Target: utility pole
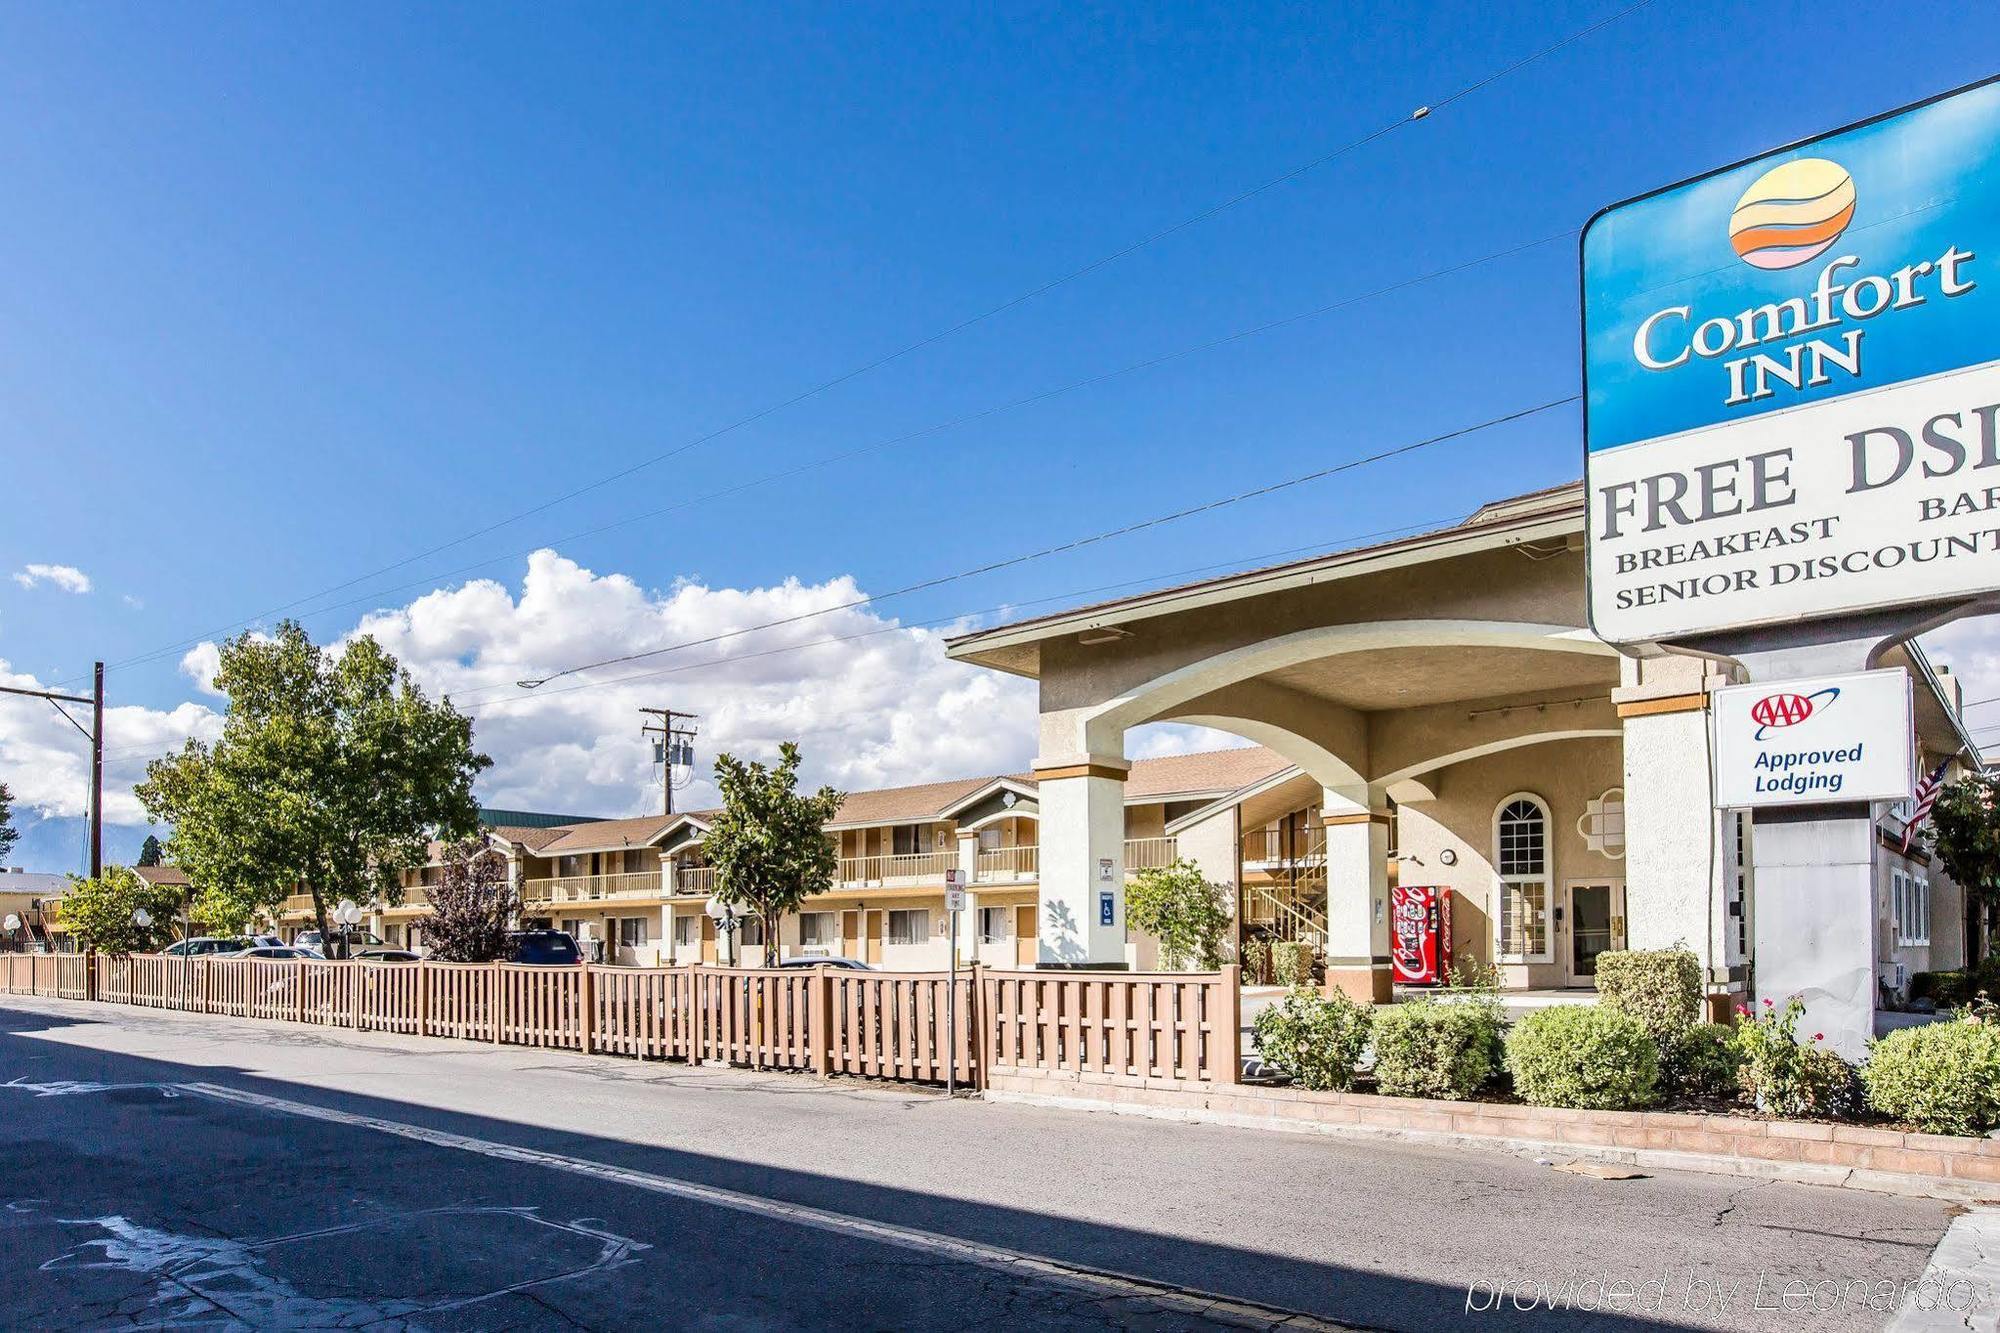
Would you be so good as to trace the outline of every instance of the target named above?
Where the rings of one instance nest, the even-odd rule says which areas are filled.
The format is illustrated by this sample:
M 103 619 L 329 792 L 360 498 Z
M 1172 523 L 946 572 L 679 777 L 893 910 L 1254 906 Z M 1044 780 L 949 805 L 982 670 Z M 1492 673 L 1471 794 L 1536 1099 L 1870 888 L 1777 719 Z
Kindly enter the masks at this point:
M 691 724 L 698 715 L 665 708 L 639 708 L 640 713 L 660 718 L 659 723 L 645 723 L 641 733 L 660 736 L 655 747 L 662 770 L 665 814 L 673 814 L 673 769 L 681 762 L 692 767 L 694 730 L 692 726 L 676 726 L 677 718 Z
M 94 679 L 92 701 L 90 829 L 90 875 L 93 880 L 99 878 L 102 872 L 103 846 L 102 798 L 103 792 L 103 743 L 104 663 L 99 661 L 94 664 Z
M 95 879 L 102 873 L 102 780 L 104 677 L 104 663 L 99 661 L 94 664 L 94 687 L 92 696 L 80 696 L 0 685 L 0 693 L 44 699 L 91 743 L 91 780 L 89 806 L 90 832 L 90 876 Z M 88 730 L 61 706 L 64 702 L 92 707 L 92 722 Z

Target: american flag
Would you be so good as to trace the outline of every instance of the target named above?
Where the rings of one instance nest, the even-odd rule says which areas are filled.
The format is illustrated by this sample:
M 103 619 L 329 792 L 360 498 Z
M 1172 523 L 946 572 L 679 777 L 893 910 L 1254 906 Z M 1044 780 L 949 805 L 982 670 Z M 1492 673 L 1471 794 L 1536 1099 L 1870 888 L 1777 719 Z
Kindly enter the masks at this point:
M 1915 807 L 1905 824 L 1901 852 L 1907 856 L 1917 829 L 1927 818 L 1937 799 L 1943 784 L 1943 779 L 1949 760 L 1939 764 L 1930 774 L 1919 781 L 1915 789 Z

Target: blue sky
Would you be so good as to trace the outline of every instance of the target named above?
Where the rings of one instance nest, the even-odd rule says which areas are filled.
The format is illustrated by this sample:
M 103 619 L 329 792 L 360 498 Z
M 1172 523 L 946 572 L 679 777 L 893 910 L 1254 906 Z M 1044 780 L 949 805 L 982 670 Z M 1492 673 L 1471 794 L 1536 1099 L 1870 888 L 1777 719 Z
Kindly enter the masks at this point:
M 13 6 L 0 12 L 0 169 L 9 185 L 0 220 L 0 453 L 8 480 L 0 568 L 67 564 L 88 574 L 89 594 L 0 580 L 0 660 L 46 682 L 201 637 L 653 456 L 1060 275 L 1396 119 L 1624 6 L 1624 0 L 1503 6 L 1443 3 L 1072 7 L 323 5 Z M 820 471 L 583 540 L 567 535 L 1576 227 L 1604 203 L 1991 73 L 2000 10 L 1951 3 L 1767 3 L 1661 0 L 1436 114 L 979 326 L 607 488 L 314 604 L 321 638 L 475 571 L 518 589 L 534 546 L 664 592 L 683 580 L 734 590 L 848 577 L 871 592 L 1204 499 L 1576 391 L 1575 243 L 1569 240 Z M 1572 479 L 1581 469 L 1576 413 L 1568 410 L 1231 511 L 892 603 L 882 611 L 918 621 L 1463 515 L 1484 498 Z M 113 672 L 114 698 L 161 711 L 202 699 L 173 652 Z

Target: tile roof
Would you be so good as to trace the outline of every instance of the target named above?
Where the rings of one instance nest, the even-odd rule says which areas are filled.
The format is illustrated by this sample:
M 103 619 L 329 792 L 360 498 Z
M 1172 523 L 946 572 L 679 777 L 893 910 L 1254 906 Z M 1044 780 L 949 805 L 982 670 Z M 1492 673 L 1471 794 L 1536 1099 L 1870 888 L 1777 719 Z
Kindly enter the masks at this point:
M 155 866 L 133 866 L 134 871 L 144 880 L 150 884 L 184 886 L 190 885 L 190 881 L 185 871 L 176 866 L 163 864 Z
M 646 846 L 682 816 L 678 813 L 673 815 L 655 815 L 629 819 L 601 820 L 550 830 L 536 830 L 536 832 L 555 832 L 558 836 L 532 849 L 540 856 L 556 856 L 580 852 Z
M 1126 784 L 1126 800 L 1143 799 L 1232 791 L 1293 766 L 1290 761 L 1263 746 L 1252 746 L 1178 755 L 1135 761 Z
M 941 811 L 995 780 L 995 774 L 930 783 L 848 793 L 833 823 L 837 825 L 871 824 L 912 821 L 936 818 Z M 1032 783 L 1032 777 L 1016 775 L 1018 779 Z
M 1135 760 L 1125 786 L 1128 801 L 1219 795 L 1242 787 L 1292 767 L 1289 761 L 1260 745 Z M 945 810 L 1002 778 L 1033 788 L 1036 784 L 1032 773 L 984 775 L 896 787 L 849 792 L 832 823 L 833 827 L 918 822 L 939 819 Z M 601 820 L 555 828 L 495 828 L 494 832 L 544 857 L 648 845 L 681 815 L 708 820 L 720 811 L 704 810 L 617 820 Z

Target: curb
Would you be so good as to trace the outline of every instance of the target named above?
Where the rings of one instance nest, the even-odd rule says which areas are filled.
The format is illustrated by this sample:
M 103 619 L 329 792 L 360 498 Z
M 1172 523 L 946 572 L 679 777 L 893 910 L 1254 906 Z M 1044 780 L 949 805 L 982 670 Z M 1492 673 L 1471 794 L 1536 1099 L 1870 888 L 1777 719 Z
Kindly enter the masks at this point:
M 982 1094 L 987 1101 L 1087 1112 L 1105 1112 L 1181 1122 L 1379 1142 L 1540 1156 L 1840 1188 L 1961 1203 L 1994 1203 L 2000 1191 L 1995 1185 L 1831 1164 L 1788 1163 L 1748 1157 L 1664 1149 L 1617 1148 L 1512 1136 L 1488 1136 L 1343 1123 L 1328 1123 L 1182 1107 L 1152 1106 L 1062 1095 L 988 1090 Z

